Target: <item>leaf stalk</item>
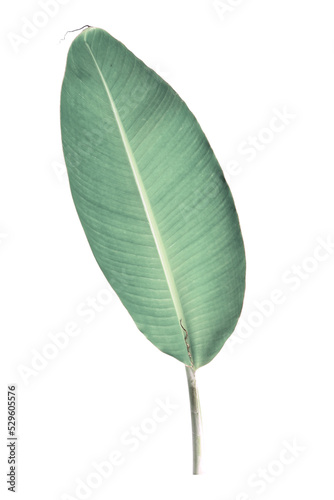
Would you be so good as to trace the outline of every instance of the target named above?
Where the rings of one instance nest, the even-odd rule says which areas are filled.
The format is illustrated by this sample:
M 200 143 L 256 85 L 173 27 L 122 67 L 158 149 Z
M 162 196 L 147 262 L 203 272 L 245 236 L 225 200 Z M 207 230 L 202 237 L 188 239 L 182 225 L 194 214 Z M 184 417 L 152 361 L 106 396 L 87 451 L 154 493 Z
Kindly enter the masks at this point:
M 196 379 L 195 373 L 195 369 L 189 366 L 186 366 L 186 372 L 188 384 L 191 414 L 192 432 L 193 456 L 193 474 L 198 475 L 203 472 L 202 467 L 202 437 L 203 429 L 201 412 L 200 403 Z

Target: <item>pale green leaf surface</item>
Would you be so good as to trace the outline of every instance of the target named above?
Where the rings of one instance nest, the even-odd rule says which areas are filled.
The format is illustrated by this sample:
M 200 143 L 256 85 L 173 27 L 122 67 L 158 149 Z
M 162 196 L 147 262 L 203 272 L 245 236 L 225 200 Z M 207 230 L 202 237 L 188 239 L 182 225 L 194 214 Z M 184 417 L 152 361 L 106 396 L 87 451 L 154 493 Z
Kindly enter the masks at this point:
M 73 199 L 84 230 L 98 264 L 141 332 L 162 351 L 195 368 L 208 363 L 218 352 L 234 329 L 241 311 L 245 285 L 245 254 L 238 218 L 230 191 L 212 150 L 196 119 L 172 88 L 118 41 L 101 29 L 88 28 L 77 37 L 70 47 L 61 96 L 61 126 L 63 147 Z

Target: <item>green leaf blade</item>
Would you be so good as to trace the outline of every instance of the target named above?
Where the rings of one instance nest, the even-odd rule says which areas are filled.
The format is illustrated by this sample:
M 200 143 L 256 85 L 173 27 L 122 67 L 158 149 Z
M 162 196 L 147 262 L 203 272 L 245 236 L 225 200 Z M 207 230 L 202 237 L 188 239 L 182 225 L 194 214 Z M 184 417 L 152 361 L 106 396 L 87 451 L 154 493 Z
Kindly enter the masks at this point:
M 69 52 L 61 99 L 61 118 L 63 146 L 73 199 L 86 235 L 98 264 L 139 328 L 159 349 L 186 364 L 197 368 L 209 362 L 219 351 L 234 328 L 241 311 L 244 292 L 245 262 L 243 243 L 233 200 L 218 163 L 196 119 L 172 88 L 105 31 L 96 28 L 86 30 L 74 40 Z

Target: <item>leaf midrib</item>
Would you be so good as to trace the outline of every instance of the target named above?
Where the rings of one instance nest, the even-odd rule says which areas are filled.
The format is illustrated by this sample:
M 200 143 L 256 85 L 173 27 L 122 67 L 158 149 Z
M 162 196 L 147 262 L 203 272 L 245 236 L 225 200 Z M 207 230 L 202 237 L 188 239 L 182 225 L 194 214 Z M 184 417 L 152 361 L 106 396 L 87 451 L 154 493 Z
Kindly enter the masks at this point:
M 158 253 L 166 279 L 173 303 L 180 327 L 180 332 L 182 336 L 187 354 L 190 361 L 190 366 L 194 367 L 191 354 L 191 348 L 187 343 L 180 322 L 187 332 L 188 330 L 181 302 L 175 282 L 165 247 L 147 193 L 140 174 L 139 169 L 120 117 L 114 100 L 102 72 L 94 55 L 89 45 L 86 40 L 86 33 L 84 36 L 84 42 L 93 60 L 98 72 L 108 97 L 122 140 L 141 199 L 143 206 L 152 234 Z

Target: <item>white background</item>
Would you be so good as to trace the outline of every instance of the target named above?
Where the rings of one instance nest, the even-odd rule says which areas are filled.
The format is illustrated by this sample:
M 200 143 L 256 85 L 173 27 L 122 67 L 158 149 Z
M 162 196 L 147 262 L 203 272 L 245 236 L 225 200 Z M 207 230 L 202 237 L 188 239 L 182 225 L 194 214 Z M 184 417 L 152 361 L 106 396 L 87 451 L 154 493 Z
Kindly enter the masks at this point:
M 7 455 L 6 444 L 6 388 L 11 382 L 18 385 L 18 499 L 48 500 L 74 498 L 78 479 L 85 481 L 94 470 L 92 463 L 106 460 L 113 450 L 121 450 L 124 460 L 87 498 L 203 499 L 228 500 L 333 498 L 333 420 L 333 309 L 334 249 L 318 251 L 318 238 L 333 240 L 333 118 L 334 114 L 333 27 L 334 10 L 332 0 L 229 0 L 215 8 L 212 0 L 126 0 L 65 0 L 53 17 L 38 16 L 43 9 L 37 0 L 6 2 L 2 17 L 2 146 L 0 211 L 1 307 L 1 454 L 1 498 L 12 498 L 6 490 Z M 94 260 L 75 211 L 63 165 L 59 120 L 59 97 L 68 49 L 75 33 L 59 43 L 65 32 L 87 24 L 105 29 L 165 78 L 187 103 L 200 122 L 229 181 L 241 222 L 247 257 L 247 287 L 241 327 L 212 362 L 198 372 L 205 436 L 206 475 L 192 477 L 190 416 L 186 379 L 182 364 L 158 351 L 138 330 L 114 294 L 109 292 L 109 304 L 100 304 L 110 288 Z M 157 398 L 168 399 L 177 407 L 133 452 L 121 443 L 121 435 L 153 415 Z M 41 353 L 51 341 L 49 334 L 63 332 L 69 322 L 75 322 L 81 331 L 40 370 L 22 377 L 22 365 L 31 369 L 35 350 Z M 291 117 L 279 133 L 264 132 L 277 112 L 285 110 Z M 268 141 L 261 151 L 246 155 L 243 144 L 258 135 Z M 267 317 L 262 316 L 257 302 L 269 301 L 275 288 L 281 291 L 281 305 L 267 305 Z M 21 41 L 24 18 L 44 25 Z M 267 478 L 255 487 L 248 481 L 261 475 L 261 467 L 267 470 Z M 297 457 L 282 453 L 287 443 L 298 445 Z M 97 297 L 98 313 L 86 302 Z M 277 462 L 289 455 L 291 464 Z M 91 309 L 92 322 L 82 312 Z M 231 172 L 231 161 L 239 168 Z M 294 272 L 303 273 L 293 281 Z

